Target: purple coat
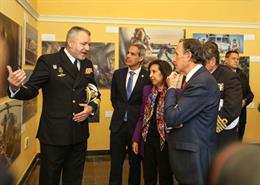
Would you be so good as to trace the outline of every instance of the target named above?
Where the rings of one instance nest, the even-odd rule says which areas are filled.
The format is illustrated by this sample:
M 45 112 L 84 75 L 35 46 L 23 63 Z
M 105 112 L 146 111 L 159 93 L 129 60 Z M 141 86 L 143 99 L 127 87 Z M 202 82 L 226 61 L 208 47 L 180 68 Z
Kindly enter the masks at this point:
M 133 142 L 137 142 L 138 143 L 139 153 L 144 159 L 144 141 L 142 136 L 143 122 L 144 118 L 144 114 L 145 104 L 149 95 L 151 94 L 153 85 L 146 85 L 145 87 L 144 85 L 143 92 L 142 103 L 140 109 L 140 115 L 138 119 L 132 139 Z M 176 89 L 178 94 L 181 94 L 182 92 L 182 90 L 178 88 L 179 89 Z
M 144 141 L 142 135 L 143 124 L 144 116 L 145 102 L 147 101 L 147 97 L 151 94 L 152 90 L 152 85 L 146 85 L 145 87 L 144 85 L 143 92 L 142 103 L 140 109 L 140 115 L 138 119 L 132 139 L 133 142 L 137 142 L 138 144 L 139 149 L 139 153 L 143 158 L 144 156 Z

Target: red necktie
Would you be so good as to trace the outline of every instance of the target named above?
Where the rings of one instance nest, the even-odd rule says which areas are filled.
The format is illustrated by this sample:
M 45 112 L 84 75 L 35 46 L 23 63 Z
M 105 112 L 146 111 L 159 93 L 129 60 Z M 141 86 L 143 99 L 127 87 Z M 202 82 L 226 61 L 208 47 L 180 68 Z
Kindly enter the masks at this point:
M 186 86 L 186 81 L 184 80 L 182 84 L 182 88 L 183 90 Z

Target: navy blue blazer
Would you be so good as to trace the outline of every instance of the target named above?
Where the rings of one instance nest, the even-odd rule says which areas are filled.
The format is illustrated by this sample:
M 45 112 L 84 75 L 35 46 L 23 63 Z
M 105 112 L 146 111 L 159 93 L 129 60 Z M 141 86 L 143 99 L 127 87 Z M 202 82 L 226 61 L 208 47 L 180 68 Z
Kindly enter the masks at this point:
M 111 121 L 110 128 L 111 132 L 115 133 L 119 130 L 124 121 L 124 118 L 126 110 L 128 111 L 128 120 L 129 132 L 132 138 L 138 118 L 139 118 L 140 111 L 140 107 L 142 103 L 142 99 L 143 89 L 144 86 L 150 83 L 149 78 L 149 72 L 142 68 L 140 72 L 137 80 L 129 99 L 127 99 L 126 90 L 126 79 L 128 70 L 127 66 L 126 68 L 122 68 L 115 71 L 113 75 L 111 87 L 111 100 L 114 110 Z
M 168 136 L 169 157 L 173 172 L 180 183 L 187 184 L 197 184 L 195 185 L 205 184 L 209 168 L 216 145 L 216 122 L 220 97 L 220 93 L 215 78 L 202 66 L 191 78 L 187 83 L 186 87 L 183 90 L 183 94 L 177 96 L 176 89 L 172 88 L 168 90 L 166 95 L 164 112 L 167 126 L 172 127 L 182 123 L 184 127 L 172 129 Z

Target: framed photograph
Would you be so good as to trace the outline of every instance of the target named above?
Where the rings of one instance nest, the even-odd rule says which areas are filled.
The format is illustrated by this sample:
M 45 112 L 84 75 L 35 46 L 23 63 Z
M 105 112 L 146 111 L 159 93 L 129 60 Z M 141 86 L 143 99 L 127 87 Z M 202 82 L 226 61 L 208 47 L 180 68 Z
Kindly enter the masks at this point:
M 7 80 L 8 75 L 6 67 L 8 65 L 10 65 L 13 69 L 14 70 L 18 69 L 21 65 L 21 27 L 16 23 L 9 18 L 4 15 L 4 14 L 0 13 L 0 75 L 0 98 L 6 96 L 7 96 L 8 81 Z
M 36 65 L 35 64 L 37 60 L 37 50 L 38 34 L 36 29 L 30 25 L 31 24 L 26 23 L 26 31 L 25 50 L 25 64 L 34 65 Z
M 57 52 L 63 47 L 65 47 L 65 42 L 63 41 L 42 41 L 42 55 L 45 54 L 49 54 Z
M 193 36 L 193 38 L 197 39 L 202 43 L 209 41 L 215 42 L 218 46 L 220 53 L 225 53 L 230 50 L 236 50 L 240 53 L 243 53 L 244 51 L 244 35 L 240 35 L 224 34 L 220 34 L 202 33 L 194 33 Z
M 111 83 L 114 70 L 115 56 L 115 47 L 114 43 L 110 43 L 94 42 L 95 43 L 91 43 L 90 50 L 87 57 L 88 58 L 92 61 L 94 69 L 95 79 L 97 84 L 99 88 L 109 88 L 111 87 Z
M 147 69 L 150 62 L 156 59 L 161 59 L 167 61 L 173 68 L 172 59 L 175 54 L 175 49 L 180 39 L 185 37 L 185 30 L 169 29 L 158 29 L 138 27 L 136 28 L 130 28 L 120 27 L 119 30 L 119 68 L 125 67 L 125 62 L 124 62 L 126 57 L 127 51 L 130 45 L 137 43 L 143 45 L 146 50 L 146 54 L 145 58 L 143 62 L 143 66 Z
M 10 165 L 17 157 L 20 153 L 21 149 L 21 137 L 22 111 L 22 106 L 21 101 L 17 100 L 11 100 L 11 101 L 0 104 L 0 156 L 2 156 L 6 163 Z

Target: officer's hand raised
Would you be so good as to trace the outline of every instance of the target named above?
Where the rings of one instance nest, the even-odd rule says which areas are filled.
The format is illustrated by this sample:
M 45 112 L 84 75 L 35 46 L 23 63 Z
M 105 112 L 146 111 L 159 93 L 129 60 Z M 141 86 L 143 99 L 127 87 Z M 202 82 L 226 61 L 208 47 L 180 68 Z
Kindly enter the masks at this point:
M 25 70 L 19 69 L 15 71 L 12 70 L 11 66 L 7 65 L 8 75 L 8 79 L 7 79 L 9 83 L 12 90 L 15 91 L 19 89 L 22 85 L 23 82 L 26 78 L 26 73 L 23 71 Z

